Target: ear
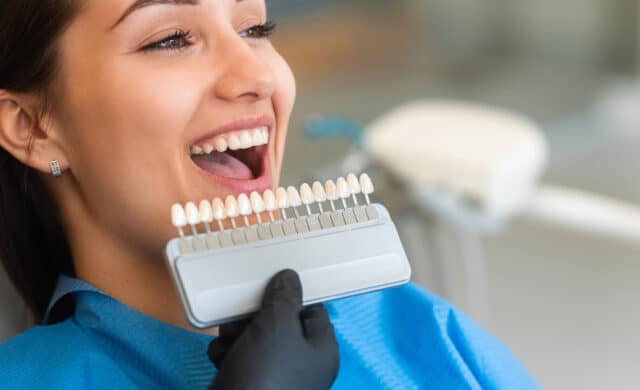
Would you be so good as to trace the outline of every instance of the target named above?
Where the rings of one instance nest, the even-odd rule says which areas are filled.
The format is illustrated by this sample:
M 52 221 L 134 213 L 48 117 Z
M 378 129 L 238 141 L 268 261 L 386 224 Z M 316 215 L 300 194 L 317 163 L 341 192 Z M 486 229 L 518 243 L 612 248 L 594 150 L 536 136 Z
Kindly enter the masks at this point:
M 42 172 L 50 173 L 49 163 L 54 160 L 58 161 L 62 171 L 68 169 L 68 162 L 58 133 L 44 127 L 45 122 L 41 116 L 37 98 L 31 95 L 13 94 L 4 90 L 0 90 L 0 146 L 22 163 Z

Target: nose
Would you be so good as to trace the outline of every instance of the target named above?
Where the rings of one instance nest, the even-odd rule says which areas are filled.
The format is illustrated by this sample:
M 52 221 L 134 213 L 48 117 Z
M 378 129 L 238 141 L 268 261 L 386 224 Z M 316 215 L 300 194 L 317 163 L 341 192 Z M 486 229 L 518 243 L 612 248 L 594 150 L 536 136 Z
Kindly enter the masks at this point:
M 221 40 L 215 55 L 222 59 L 223 63 L 222 72 L 215 85 L 215 93 L 218 98 L 230 101 L 241 99 L 249 101 L 256 101 L 270 98 L 274 93 L 276 81 L 273 70 L 266 61 L 259 56 L 254 48 L 235 33 Z

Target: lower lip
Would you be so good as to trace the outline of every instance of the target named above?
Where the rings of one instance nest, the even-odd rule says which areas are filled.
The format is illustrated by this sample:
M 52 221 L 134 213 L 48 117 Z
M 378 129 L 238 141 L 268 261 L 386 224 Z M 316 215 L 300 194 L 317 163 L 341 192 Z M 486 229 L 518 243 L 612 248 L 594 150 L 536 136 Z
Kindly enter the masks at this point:
M 227 195 L 237 195 L 243 193 L 248 194 L 254 191 L 261 193 L 268 189 L 272 189 L 272 168 L 270 164 L 270 154 L 267 144 L 267 150 L 264 152 L 260 176 L 249 180 L 242 180 L 223 177 L 211 173 L 201 168 L 192 161 L 192 164 L 210 180 L 218 186 L 222 187 L 228 190 Z

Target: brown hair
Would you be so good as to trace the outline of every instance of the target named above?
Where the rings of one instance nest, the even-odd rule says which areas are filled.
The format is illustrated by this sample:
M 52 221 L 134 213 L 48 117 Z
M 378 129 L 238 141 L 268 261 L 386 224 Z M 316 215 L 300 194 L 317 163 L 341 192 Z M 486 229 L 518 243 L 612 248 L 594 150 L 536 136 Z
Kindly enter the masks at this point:
M 74 274 L 73 262 L 66 237 L 61 225 L 59 216 L 54 203 L 37 172 L 14 158 L 6 151 L 0 148 L 0 259 L 12 282 L 33 313 L 36 321 L 41 321 L 60 273 Z M 57 52 L 57 42 L 77 12 L 77 0 L 0 0 L 0 89 L 17 93 L 36 93 L 45 97 L 47 89 L 55 77 L 58 65 Z M 41 109 L 46 113 L 46 105 Z

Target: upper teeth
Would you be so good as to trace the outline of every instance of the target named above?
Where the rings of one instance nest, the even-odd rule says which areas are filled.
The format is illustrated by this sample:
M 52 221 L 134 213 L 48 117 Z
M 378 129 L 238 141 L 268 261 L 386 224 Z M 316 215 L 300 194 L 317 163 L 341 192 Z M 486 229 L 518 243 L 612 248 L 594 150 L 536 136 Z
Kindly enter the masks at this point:
M 227 133 L 216 137 L 204 143 L 192 146 L 190 150 L 191 155 L 196 155 L 209 154 L 215 151 L 222 153 L 228 150 L 239 150 L 268 144 L 269 140 L 269 133 L 267 127 L 262 127 L 250 130 L 244 130 Z

